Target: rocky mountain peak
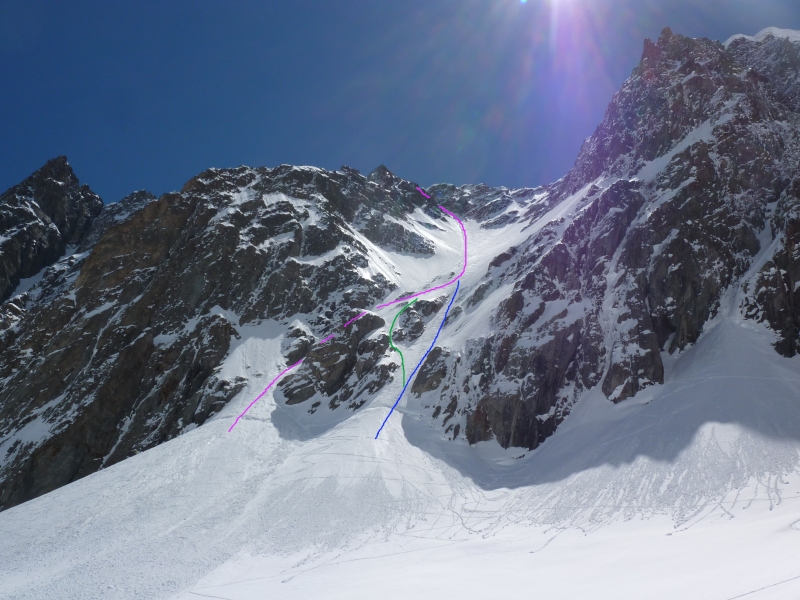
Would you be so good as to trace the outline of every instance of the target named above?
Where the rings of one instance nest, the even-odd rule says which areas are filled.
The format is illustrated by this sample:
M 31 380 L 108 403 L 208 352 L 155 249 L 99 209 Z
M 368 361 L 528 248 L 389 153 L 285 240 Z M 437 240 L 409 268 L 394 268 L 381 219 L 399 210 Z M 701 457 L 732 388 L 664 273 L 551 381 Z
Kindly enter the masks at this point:
M 390 187 L 399 180 L 386 166 L 381 164 L 371 172 L 369 174 L 367 178 L 371 181 L 385 186 L 386 187 Z
M 88 185 L 81 185 L 65 155 L 48 160 L 46 164 L 17 186 L 6 193 L 29 193 L 32 200 L 41 211 L 57 228 L 68 245 L 73 245 L 79 241 L 93 218 L 101 212 L 103 205 L 102 200 L 90 190 Z
M 0 195 L 0 295 L 0 299 L 7 299 L 21 279 L 33 276 L 44 267 L 52 264 L 63 255 L 67 247 L 79 245 L 94 219 L 102 212 L 103 202 L 87 185 L 81 185 L 64 155 L 48 161 L 45 165 L 23 181 Z

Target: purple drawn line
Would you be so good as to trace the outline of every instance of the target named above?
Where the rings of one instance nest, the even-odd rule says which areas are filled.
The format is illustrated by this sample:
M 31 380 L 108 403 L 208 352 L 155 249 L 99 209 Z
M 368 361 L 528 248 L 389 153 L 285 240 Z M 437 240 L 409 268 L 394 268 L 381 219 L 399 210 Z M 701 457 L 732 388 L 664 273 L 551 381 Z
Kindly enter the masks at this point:
M 323 339 L 318 342 L 318 345 L 321 345 L 333 338 L 334 338 L 336 334 L 334 333 Z
M 304 359 L 302 359 L 297 362 L 289 366 L 275 377 L 258 397 L 252 401 L 242 413 L 237 417 L 235 421 L 229 429 L 230 433 L 239 421 L 259 399 L 261 399 L 276 382 L 287 372 L 301 364 Z
M 403 302 L 428 293 L 445 288 L 459 280 L 465 273 L 467 266 L 467 236 L 465 227 L 462 221 L 454 214 L 442 206 L 440 204 L 439 208 L 444 212 L 456 220 L 461 228 L 464 242 L 464 265 L 460 274 L 450 281 L 446 283 L 417 293 L 412 295 L 394 300 L 377 306 L 375 310 L 387 307 L 397 303 Z
M 429 199 L 432 197 L 430 196 L 423 191 L 419 186 L 416 186 L 416 189 L 424 196 Z
M 343 328 L 347 328 L 352 323 L 366 315 L 367 314 L 366 310 L 343 325 Z

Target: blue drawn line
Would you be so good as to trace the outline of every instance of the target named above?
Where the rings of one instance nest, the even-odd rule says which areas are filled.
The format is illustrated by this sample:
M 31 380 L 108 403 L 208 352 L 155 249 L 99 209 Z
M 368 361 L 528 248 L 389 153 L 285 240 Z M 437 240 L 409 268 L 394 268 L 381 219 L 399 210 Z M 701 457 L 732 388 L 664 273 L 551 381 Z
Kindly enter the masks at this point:
M 451 307 L 454 301 L 460 286 L 460 281 L 459 281 L 449 304 L 446 310 L 444 317 L 434 338 L 429 348 L 425 353 L 420 361 L 406 382 L 400 395 L 392 407 L 375 436 L 376 440 L 388 421 L 391 415 L 399 403 L 403 395 L 413 379 L 415 374 L 422 364 L 427 356 L 432 350 L 444 325 Z

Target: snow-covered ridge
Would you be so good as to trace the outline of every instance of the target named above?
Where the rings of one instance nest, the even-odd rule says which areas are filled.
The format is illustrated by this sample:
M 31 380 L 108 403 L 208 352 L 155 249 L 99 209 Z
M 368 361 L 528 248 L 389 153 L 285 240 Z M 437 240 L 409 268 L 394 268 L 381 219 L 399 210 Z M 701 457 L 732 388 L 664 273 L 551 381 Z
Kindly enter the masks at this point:
M 726 48 L 734 41 L 738 39 L 745 39 L 752 42 L 762 42 L 768 37 L 782 38 L 787 39 L 792 42 L 800 42 L 800 31 L 796 30 L 773 27 L 769 27 L 760 31 L 752 37 L 744 34 L 735 34 L 726 40 L 722 45 Z

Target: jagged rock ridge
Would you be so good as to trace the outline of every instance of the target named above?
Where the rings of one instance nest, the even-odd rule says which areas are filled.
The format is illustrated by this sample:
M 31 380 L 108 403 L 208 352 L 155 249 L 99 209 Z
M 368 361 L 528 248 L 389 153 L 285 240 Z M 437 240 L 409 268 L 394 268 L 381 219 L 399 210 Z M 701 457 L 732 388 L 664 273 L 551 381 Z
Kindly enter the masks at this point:
M 49 161 L 35 173 L 0 196 L 0 300 L 6 300 L 22 279 L 34 276 L 43 268 L 52 264 L 63 255 L 67 247 L 79 245 L 92 221 L 102 210 L 102 200 L 85 185 L 81 185 L 64 156 L 60 156 Z

